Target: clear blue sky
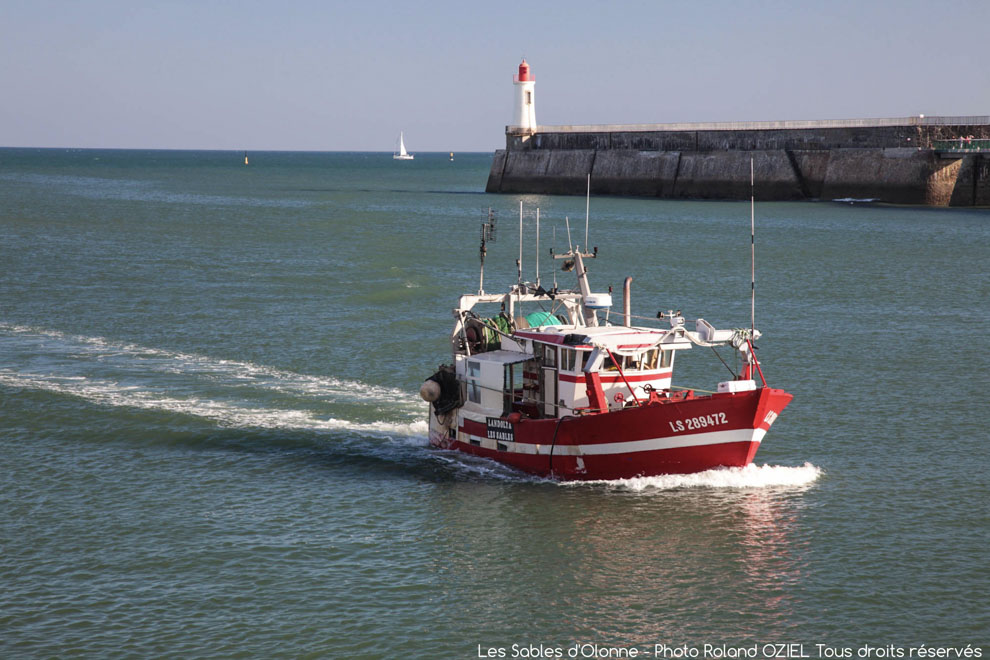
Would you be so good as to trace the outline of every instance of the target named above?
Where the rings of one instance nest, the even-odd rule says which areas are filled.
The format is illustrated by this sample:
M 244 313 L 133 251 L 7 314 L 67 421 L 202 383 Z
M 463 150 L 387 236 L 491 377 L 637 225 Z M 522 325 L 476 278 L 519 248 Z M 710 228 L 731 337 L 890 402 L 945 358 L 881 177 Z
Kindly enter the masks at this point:
M 990 114 L 990 0 L 888 1 L 616 1 L 518 2 L 426 0 L 422 2 L 201 0 L 161 2 L 137 0 L 0 0 L 0 146 L 326 150 L 391 151 L 401 128 L 411 151 L 489 151 L 504 145 L 504 126 L 512 120 L 513 87 L 510 79 L 523 55 L 536 75 L 536 115 L 539 124 L 642 123 Z

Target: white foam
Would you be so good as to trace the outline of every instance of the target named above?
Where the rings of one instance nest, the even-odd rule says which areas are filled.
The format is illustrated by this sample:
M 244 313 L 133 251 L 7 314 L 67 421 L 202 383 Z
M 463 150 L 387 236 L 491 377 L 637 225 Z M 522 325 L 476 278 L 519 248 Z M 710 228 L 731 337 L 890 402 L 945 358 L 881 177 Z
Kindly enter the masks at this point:
M 428 429 L 427 421 L 395 422 L 386 421 L 360 422 L 321 416 L 307 410 L 266 408 L 195 397 L 181 398 L 165 396 L 134 386 L 122 386 L 115 382 L 92 379 L 65 378 L 57 375 L 35 375 L 21 374 L 7 370 L 0 370 L 0 384 L 8 387 L 34 389 L 74 396 L 99 405 L 153 410 L 194 416 L 210 420 L 222 427 L 321 430 L 346 430 L 375 435 L 401 435 L 425 439 Z
M 111 341 L 101 337 L 91 337 L 65 334 L 59 331 L 0 323 L 0 331 L 29 341 L 42 342 L 46 340 L 43 352 L 47 355 L 78 358 L 83 356 L 102 363 L 114 363 L 122 367 L 138 368 L 142 373 L 150 372 L 218 377 L 235 381 L 231 384 L 247 384 L 284 393 L 317 396 L 335 401 L 364 401 L 373 400 L 377 402 L 420 405 L 420 399 L 407 391 L 330 377 L 301 374 L 247 362 L 214 358 L 195 354 L 176 352 Z
M 563 482 L 568 485 L 600 484 L 637 492 L 652 490 L 697 489 L 740 489 L 782 487 L 801 487 L 809 485 L 818 479 L 823 473 L 822 469 L 809 463 L 797 467 L 751 464 L 744 467 L 722 468 L 714 469 L 692 474 L 659 476 L 612 480 L 573 482 Z
M 487 458 L 475 456 L 456 450 L 433 450 L 433 455 L 436 460 L 444 463 L 462 473 L 473 477 L 492 478 L 504 481 L 527 482 L 541 482 L 545 479 L 518 470 L 512 467 Z
M 833 202 L 853 204 L 860 203 L 872 203 L 878 201 L 878 198 L 854 198 L 849 197 L 845 198 L 837 198 L 832 200 Z
M 248 362 L 221 359 L 145 347 L 101 338 L 70 335 L 57 331 L 0 323 L 0 338 L 15 339 L 14 349 L 26 366 L 12 369 L 9 355 L 6 368 L 0 369 L 0 385 L 41 390 L 79 397 L 99 405 L 127 407 L 189 415 L 211 420 L 219 426 L 333 431 L 344 430 L 378 436 L 401 436 L 424 443 L 428 429 L 422 402 L 410 392 L 331 377 L 300 374 Z M 384 405 L 399 419 L 366 421 L 342 419 L 313 411 L 338 403 Z M 278 408 L 269 407 L 259 400 L 268 398 L 267 391 L 293 395 L 297 403 Z M 160 374 L 168 374 L 171 380 L 164 384 Z

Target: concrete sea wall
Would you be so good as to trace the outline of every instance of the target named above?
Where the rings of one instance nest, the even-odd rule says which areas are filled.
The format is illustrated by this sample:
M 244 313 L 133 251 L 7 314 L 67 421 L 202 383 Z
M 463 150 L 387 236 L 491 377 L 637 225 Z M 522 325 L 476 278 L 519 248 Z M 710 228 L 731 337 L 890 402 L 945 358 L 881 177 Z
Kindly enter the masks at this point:
M 949 153 L 939 141 L 963 138 L 990 139 L 990 117 L 942 118 L 914 118 L 836 122 L 770 122 L 735 124 L 539 127 L 534 133 L 523 134 L 508 126 L 506 149 L 495 152 L 486 191 L 507 193 L 584 194 L 590 173 L 592 194 L 707 199 L 748 199 L 750 195 L 750 159 L 754 160 L 756 198 L 763 200 L 839 199 L 875 199 L 883 202 L 940 206 L 990 206 L 990 153 Z

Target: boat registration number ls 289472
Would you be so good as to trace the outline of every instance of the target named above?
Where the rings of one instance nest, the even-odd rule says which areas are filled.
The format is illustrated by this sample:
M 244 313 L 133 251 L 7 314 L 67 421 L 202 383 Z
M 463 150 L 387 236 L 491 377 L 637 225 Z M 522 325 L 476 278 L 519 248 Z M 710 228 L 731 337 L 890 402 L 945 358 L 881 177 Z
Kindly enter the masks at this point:
M 727 424 L 727 418 L 725 413 L 720 412 L 706 415 L 668 422 L 673 432 L 678 432 L 686 430 L 695 430 Z

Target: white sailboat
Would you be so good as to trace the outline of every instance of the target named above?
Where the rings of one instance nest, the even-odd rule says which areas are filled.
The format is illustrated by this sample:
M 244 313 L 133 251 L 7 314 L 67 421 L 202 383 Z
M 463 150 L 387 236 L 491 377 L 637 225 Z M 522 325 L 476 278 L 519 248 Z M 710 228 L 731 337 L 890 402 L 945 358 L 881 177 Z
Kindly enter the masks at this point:
M 414 155 L 408 153 L 404 144 L 403 134 L 400 130 L 399 143 L 399 151 L 393 154 L 393 159 L 400 160 L 414 160 Z

